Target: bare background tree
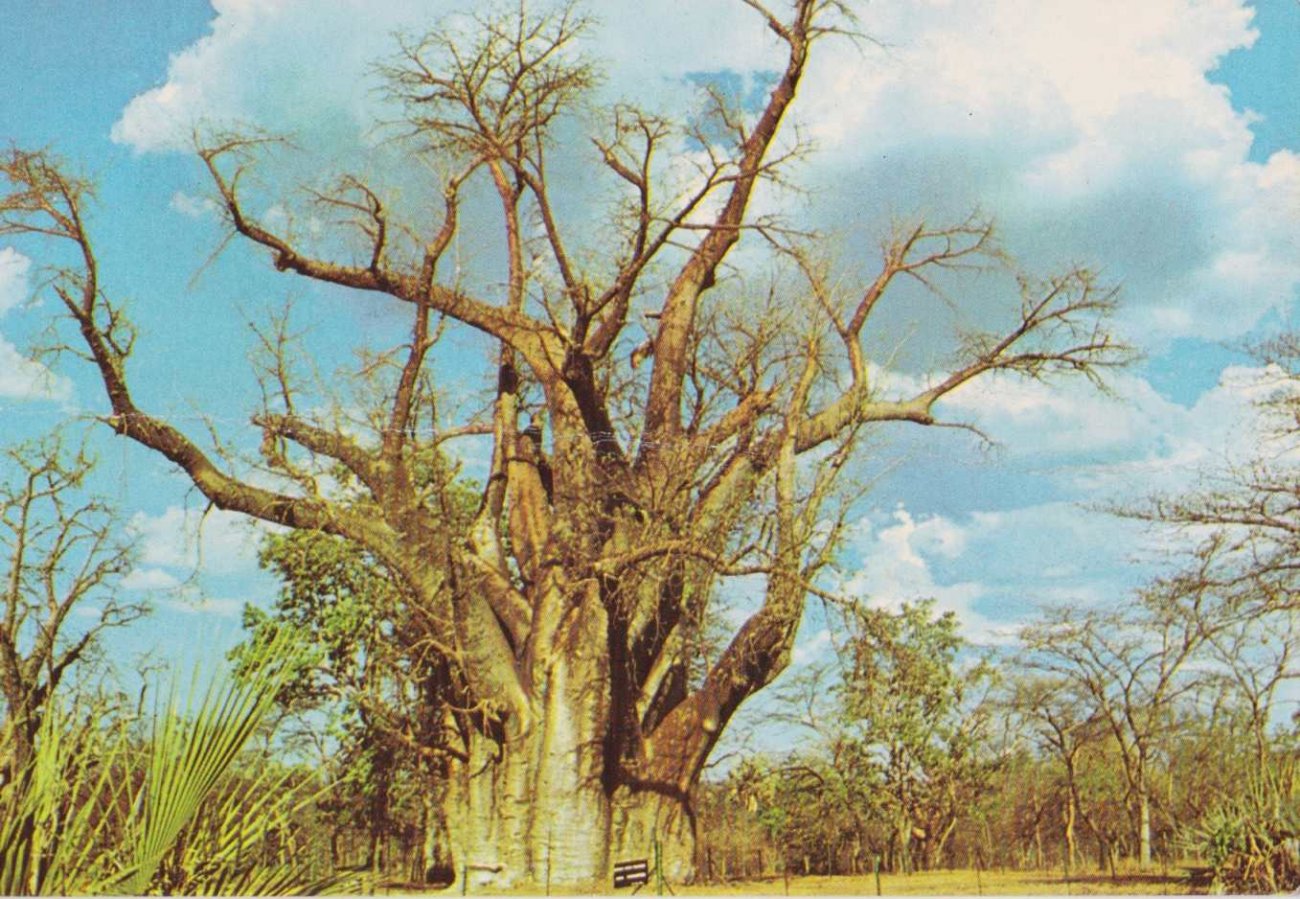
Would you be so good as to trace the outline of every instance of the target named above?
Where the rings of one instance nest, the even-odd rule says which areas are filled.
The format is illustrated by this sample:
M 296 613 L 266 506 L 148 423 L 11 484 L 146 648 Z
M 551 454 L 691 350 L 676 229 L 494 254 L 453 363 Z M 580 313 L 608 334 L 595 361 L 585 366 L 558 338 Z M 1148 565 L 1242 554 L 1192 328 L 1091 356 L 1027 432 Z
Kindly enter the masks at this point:
M 412 149 L 435 175 L 440 209 L 408 218 L 380 180 L 347 175 L 314 193 L 315 211 L 341 223 L 323 239 L 260 219 L 244 191 L 269 141 L 244 135 L 202 141 L 200 155 L 233 232 L 286 273 L 351 290 L 356 302 L 397 301 L 409 319 L 409 339 L 357 368 L 362 415 L 335 390 L 331 407 L 302 400 L 291 342 L 275 326 L 264 330 L 263 402 L 251 418 L 272 483 L 136 404 L 128 370 L 134 336 L 123 309 L 101 283 L 87 216 L 88 187 L 43 152 L 11 151 L 0 167 L 10 186 L 0 205 L 0 233 L 59 241 L 76 252 L 52 284 L 106 390 L 110 428 L 178 465 L 212 504 L 279 525 L 343 536 L 382 563 L 425 618 L 424 645 L 438 653 L 445 677 L 424 697 L 435 740 L 448 845 L 439 850 L 460 875 L 499 887 L 518 882 L 589 883 L 605 875 L 613 858 L 644 855 L 661 840 L 669 876 L 687 878 L 695 866 L 692 792 L 713 747 L 739 706 L 786 668 L 811 582 L 836 551 L 841 477 L 869 429 L 891 421 L 935 426 L 939 401 L 970 380 L 1000 372 L 1035 378 L 1095 374 L 1126 356 L 1101 324 L 1115 297 L 1082 268 L 1042 280 L 1013 272 L 984 220 L 903 227 L 886 242 L 874 273 L 856 282 L 820 257 L 817 240 L 751 211 L 757 192 L 776 191 L 799 147 L 781 135 L 811 53 L 855 24 L 839 0 L 793 0 L 778 10 L 745 0 L 782 48 L 773 85 L 759 109 L 739 108 L 715 89 L 697 120 L 677 124 L 627 106 L 602 117 L 586 113 L 581 100 L 597 76 L 577 50 L 587 21 L 576 8 L 479 20 L 473 31 L 442 30 L 404 44 L 385 74 Z M 882 359 L 868 355 L 873 315 L 905 281 L 937 289 L 960 308 L 968 274 L 999 270 L 1012 286 L 1003 329 L 952 334 L 952 364 L 909 393 L 891 396 L 877 381 Z M 435 387 L 444 331 L 472 338 L 496 359 L 491 406 L 451 418 Z M 488 431 L 492 461 L 470 527 L 456 528 L 449 497 L 462 486 L 453 466 L 438 464 L 450 439 Z M 450 254 L 462 236 L 462 206 L 487 194 L 498 206 L 496 243 L 464 234 L 502 267 L 498 287 L 472 288 Z M 574 210 L 551 166 L 560 153 L 589 155 L 614 200 L 602 214 Z M 745 621 L 721 642 L 708 639 L 720 593 L 732 582 L 748 603 Z M 696 166 L 683 181 L 674 153 Z M 939 315 L 926 339 L 943 340 Z
M 1151 810 L 1155 757 L 1175 720 L 1173 712 L 1180 698 L 1197 685 L 1188 665 L 1205 640 L 1208 619 L 1175 604 L 1164 604 L 1148 595 L 1148 606 L 1135 613 L 1080 612 L 1066 609 L 1023 631 L 1021 636 L 1031 657 L 1030 665 L 1056 677 L 1083 708 L 1088 719 L 1107 730 L 1119 752 L 1138 851 L 1139 865 L 1148 866 L 1152 859 Z M 1041 703 L 1037 710 L 1052 732 L 1049 741 L 1070 767 L 1071 732 L 1078 728 Z
M 83 448 L 68 448 L 62 435 L 57 434 L 4 450 L 4 463 L 10 472 L 0 487 L 0 547 L 3 551 L 4 608 L 0 610 L 0 695 L 4 699 L 3 744 L 10 750 L 0 761 L 0 772 L 12 780 L 31 757 L 45 710 L 71 669 L 80 662 L 86 662 L 105 629 L 126 625 L 143 615 L 144 606 L 120 598 L 117 582 L 129 567 L 131 555 L 114 512 L 106 502 L 87 493 L 86 480 L 94 464 Z

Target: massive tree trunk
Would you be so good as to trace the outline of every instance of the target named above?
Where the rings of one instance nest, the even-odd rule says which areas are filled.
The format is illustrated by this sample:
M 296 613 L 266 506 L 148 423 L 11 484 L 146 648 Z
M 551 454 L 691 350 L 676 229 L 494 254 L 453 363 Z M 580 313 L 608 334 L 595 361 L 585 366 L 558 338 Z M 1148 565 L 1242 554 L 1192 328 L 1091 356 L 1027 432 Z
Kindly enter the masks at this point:
M 694 877 L 694 822 L 688 789 L 660 781 L 636 782 L 630 766 L 610 755 L 612 736 L 608 664 L 598 652 L 557 659 L 550 670 L 543 697 L 532 705 L 530 719 L 506 719 L 493 736 L 470 731 L 465 760 L 452 767 L 445 805 L 457 878 L 465 877 L 474 888 L 503 888 L 522 883 L 555 885 L 563 888 L 608 890 L 612 863 L 635 858 L 654 859 L 658 843 L 665 876 L 677 883 Z
M 562 889 L 608 892 L 613 862 L 640 858 L 654 860 L 658 843 L 665 878 L 678 884 L 694 877 L 694 822 L 687 798 L 621 788 L 611 793 L 601 785 L 600 768 L 576 754 L 565 760 L 556 759 L 537 768 L 529 765 L 528 756 L 547 751 L 538 745 L 545 739 L 534 734 L 521 740 L 517 752 L 498 760 L 478 756 L 483 768 L 460 767 L 447 806 L 457 878 L 467 878 L 471 888 L 502 889 L 520 884 L 549 885 Z

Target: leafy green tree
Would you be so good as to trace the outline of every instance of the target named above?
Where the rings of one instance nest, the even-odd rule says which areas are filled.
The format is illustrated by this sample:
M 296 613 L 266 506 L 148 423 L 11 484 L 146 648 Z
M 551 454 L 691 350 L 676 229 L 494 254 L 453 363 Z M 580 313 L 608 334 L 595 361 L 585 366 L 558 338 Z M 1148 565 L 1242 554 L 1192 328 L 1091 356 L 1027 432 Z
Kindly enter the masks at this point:
M 315 531 L 293 531 L 267 537 L 260 554 L 261 565 L 279 574 L 283 585 L 272 612 L 245 605 L 244 625 L 251 635 L 250 643 L 236 649 L 236 658 L 282 634 L 296 643 L 300 662 L 276 699 L 284 710 L 307 721 L 305 727 L 322 728 L 338 745 L 331 765 L 341 787 L 331 798 L 337 826 L 351 809 L 370 838 L 366 867 L 379 866 L 379 848 L 389 824 L 390 794 L 396 760 L 390 736 L 377 719 L 377 708 L 387 709 L 393 697 L 385 694 L 399 661 L 393 623 L 399 605 L 392 580 L 357 546 Z
M 933 600 L 903 605 L 899 612 L 861 608 L 854 610 L 854 630 L 848 646 L 849 665 L 840 688 L 846 732 L 875 758 L 882 774 L 884 803 L 891 825 L 891 854 L 894 865 L 910 871 L 918 848 L 923 866 L 935 865 L 960 818 L 989 787 L 993 763 L 984 750 L 992 717 L 989 694 L 995 672 L 983 659 L 971 659 L 954 612 L 937 613 Z
M 838 671 L 810 668 L 782 690 L 783 720 L 818 734 L 817 745 L 785 760 L 773 770 L 773 796 L 780 799 L 788 824 L 785 840 L 797 870 L 800 855 L 823 860 L 819 870 L 865 870 L 867 859 L 879 859 L 891 870 L 910 870 L 916 862 L 929 868 L 940 860 L 959 821 L 974 811 L 981 796 L 991 788 L 996 762 L 990 749 L 994 671 L 961 636 L 956 615 L 936 612 L 934 602 L 926 600 L 891 611 L 855 606 L 846 612 L 847 633 Z M 842 867 L 832 855 L 842 845 L 848 862 Z
M 439 719 L 429 716 L 429 703 L 449 674 L 437 653 L 428 648 L 432 628 L 425 611 L 412 601 L 387 569 L 355 543 L 318 531 L 297 530 L 267 536 L 260 554 L 261 565 L 279 576 L 283 586 L 271 611 L 246 605 L 243 618 L 251 640 L 236 650 L 237 658 L 273 639 L 289 639 L 298 649 L 298 663 L 277 698 L 284 711 L 300 719 L 307 730 L 324 730 L 337 749 L 329 755 L 340 788 L 329 797 L 336 860 L 338 830 L 353 822 L 365 831 L 369 842 L 364 866 L 379 869 L 385 840 L 402 822 L 400 786 L 416 797 L 438 790 L 444 774 L 438 755 L 445 738 Z M 453 877 L 446 856 L 446 822 L 426 803 L 417 807 L 418 827 L 425 833 L 422 870 L 425 880 L 445 882 Z

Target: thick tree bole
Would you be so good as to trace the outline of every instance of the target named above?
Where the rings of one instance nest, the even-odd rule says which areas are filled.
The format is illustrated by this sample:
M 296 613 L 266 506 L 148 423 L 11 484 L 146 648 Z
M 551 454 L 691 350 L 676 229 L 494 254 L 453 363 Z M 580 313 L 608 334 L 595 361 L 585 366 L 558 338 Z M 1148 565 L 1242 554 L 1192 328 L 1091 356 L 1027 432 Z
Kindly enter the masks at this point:
M 507 722 L 502 743 L 474 734 L 467 762 L 457 764 L 451 774 L 445 808 L 458 877 L 468 877 L 472 886 L 496 888 L 545 882 L 572 889 L 599 889 L 606 886 L 612 864 L 621 858 L 648 856 L 656 840 L 664 847 L 665 875 L 680 882 L 693 876 L 694 829 L 688 794 L 663 783 L 626 784 L 617 774 L 612 785 L 605 760 L 610 718 L 607 659 L 577 654 L 555 659 L 544 679 L 543 699 L 533 707 L 529 726 Z M 596 613 L 584 628 L 594 631 L 604 624 Z

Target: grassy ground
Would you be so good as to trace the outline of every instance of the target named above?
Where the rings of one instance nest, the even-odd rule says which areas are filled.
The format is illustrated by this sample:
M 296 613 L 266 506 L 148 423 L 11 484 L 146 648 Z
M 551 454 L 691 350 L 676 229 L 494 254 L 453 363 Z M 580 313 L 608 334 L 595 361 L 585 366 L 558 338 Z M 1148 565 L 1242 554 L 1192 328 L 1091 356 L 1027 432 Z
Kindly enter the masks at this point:
M 1061 871 L 987 871 L 961 870 L 925 872 L 908 876 L 881 874 L 880 893 L 886 895 L 1043 895 L 1116 894 L 1183 895 L 1193 892 L 1186 869 L 1170 867 L 1167 872 L 1160 869 L 1143 873 L 1121 871 L 1116 878 L 1094 872 L 1074 873 L 1067 882 Z M 677 888 L 677 895 L 876 895 L 875 878 L 868 875 L 856 877 L 792 877 L 787 885 L 782 878 L 721 884 L 711 884 Z
M 1061 871 L 976 871 L 972 869 L 946 870 L 904 875 L 881 874 L 880 894 L 885 896 L 1034 895 L 1134 894 L 1151 895 L 1187 895 L 1205 890 L 1192 888 L 1189 868 L 1171 866 L 1147 871 L 1120 870 L 1116 877 L 1094 871 L 1074 872 L 1067 881 Z M 669 884 L 676 896 L 704 895 L 810 895 L 873 896 L 878 893 L 873 875 L 791 877 L 787 883 L 782 877 L 689 886 Z M 433 891 L 413 885 L 390 884 L 376 892 L 385 895 L 459 895 L 459 890 Z M 631 897 L 631 889 L 613 890 L 606 886 L 595 892 L 606 896 Z M 654 880 L 636 892 L 637 899 L 656 896 Z M 537 890 L 509 890 L 505 895 L 539 895 Z M 562 889 L 556 889 L 553 895 L 566 895 Z

